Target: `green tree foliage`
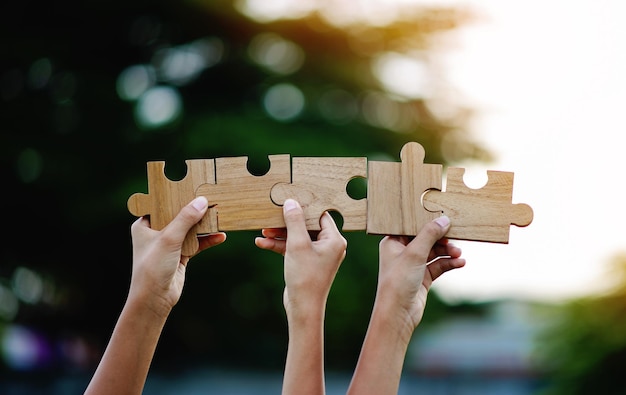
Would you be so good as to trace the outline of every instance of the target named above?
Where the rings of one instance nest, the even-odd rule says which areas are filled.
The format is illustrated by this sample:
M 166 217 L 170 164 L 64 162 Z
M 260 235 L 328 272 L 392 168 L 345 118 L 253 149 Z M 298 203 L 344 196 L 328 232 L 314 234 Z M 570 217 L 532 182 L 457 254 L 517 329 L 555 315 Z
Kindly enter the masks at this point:
M 0 154 L 4 206 L 9 219 L 0 251 L 0 278 L 8 284 L 18 268 L 27 268 L 44 280 L 45 292 L 26 304 L 22 298 L 18 310 L 3 319 L 35 328 L 56 339 L 78 335 L 103 348 L 122 305 L 130 277 L 130 224 L 134 219 L 126 210 L 126 200 L 134 192 L 147 192 L 145 161 L 166 160 L 168 177 L 174 180 L 185 176 L 185 159 L 249 155 L 251 173 L 262 174 L 268 168 L 267 154 L 289 153 L 293 156 L 366 156 L 371 159 L 397 160 L 401 146 L 408 141 L 419 141 L 426 149 L 428 163 L 488 157 L 463 129 L 472 111 L 449 106 L 445 118 L 434 113 L 427 97 L 402 98 L 387 93 L 373 73 L 371 65 L 383 53 L 421 54 L 426 65 L 435 34 L 456 29 L 468 15 L 452 9 L 416 9 L 392 23 L 332 25 L 318 13 L 263 23 L 245 16 L 228 1 L 117 0 L 85 2 L 69 1 L 55 2 L 5 2 L 0 8 Z M 253 247 L 254 231 L 229 233 L 228 243 L 195 257 L 189 268 L 186 289 L 166 328 L 154 365 L 177 366 L 172 362 L 217 362 L 279 369 L 283 363 L 286 334 L 281 298 L 283 284 L 281 258 Z M 378 238 L 359 232 L 348 234 L 350 248 L 330 296 L 327 319 L 328 360 L 331 368 L 354 364 L 365 331 L 375 289 Z M 144 91 L 151 86 L 171 95 L 141 112 Z M 356 184 L 352 193 L 365 197 L 364 186 Z M 123 78 L 134 72 L 139 72 L 126 86 Z M 165 115 L 177 107 L 180 111 L 170 118 Z M 297 113 L 291 111 L 298 100 L 302 103 Z M 285 49 L 293 51 L 280 64 Z M 146 123 L 145 114 L 158 118 Z
M 626 363 L 626 255 L 615 257 L 615 274 L 614 279 L 618 280 L 615 289 L 605 295 L 578 299 L 566 304 L 560 312 L 555 324 L 543 334 L 538 353 L 549 369 L 547 376 L 550 386 L 541 394 L 550 395 L 568 394 L 568 395 L 600 393 L 605 394 L 624 394 L 623 368 Z

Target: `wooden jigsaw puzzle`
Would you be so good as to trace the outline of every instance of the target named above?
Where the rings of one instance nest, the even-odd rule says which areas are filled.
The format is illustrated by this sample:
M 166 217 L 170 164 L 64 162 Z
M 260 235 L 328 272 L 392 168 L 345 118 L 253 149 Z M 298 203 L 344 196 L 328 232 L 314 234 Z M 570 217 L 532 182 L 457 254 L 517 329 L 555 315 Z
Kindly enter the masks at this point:
M 442 214 L 448 215 L 452 223 L 447 238 L 502 243 L 508 243 L 510 225 L 525 227 L 533 221 L 533 210 L 528 204 L 512 204 L 513 172 L 488 171 L 488 183 L 481 189 L 468 188 L 463 182 L 464 168 L 451 168 L 447 169 L 446 190 L 442 190 L 442 164 L 424 164 L 425 150 L 415 141 L 404 145 L 400 153 L 400 162 L 367 161 L 366 157 L 346 158 L 316 157 L 292 158 L 287 154 L 269 156 L 271 168 L 264 176 L 254 176 L 247 169 L 247 157 L 186 160 L 187 174 L 182 180 L 173 181 L 164 176 L 165 163 L 161 161 L 147 162 L 148 193 L 134 193 L 126 202 L 130 213 L 138 217 L 149 215 L 152 228 L 159 230 L 166 226 L 185 204 L 198 196 L 206 196 L 210 207 L 205 216 L 188 234 L 183 245 L 183 254 L 191 255 L 198 249 L 197 235 L 224 231 L 247 230 L 284 227 L 281 204 L 289 197 L 298 200 L 303 207 L 308 230 L 319 230 L 319 218 L 324 211 L 336 211 L 343 216 L 343 231 L 365 230 L 369 234 L 416 235 L 424 224 Z M 349 182 L 358 177 L 367 179 L 367 197 L 355 200 L 349 196 L 346 189 Z

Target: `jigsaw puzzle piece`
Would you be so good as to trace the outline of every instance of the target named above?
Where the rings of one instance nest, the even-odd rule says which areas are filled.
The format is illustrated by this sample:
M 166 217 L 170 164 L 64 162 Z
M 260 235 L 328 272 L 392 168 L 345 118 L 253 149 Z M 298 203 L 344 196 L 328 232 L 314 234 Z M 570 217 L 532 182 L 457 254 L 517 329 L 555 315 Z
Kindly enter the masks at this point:
M 415 142 L 409 142 L 403 146 L 400 154 L 401 162 L 390 162 L 370 161 L 368 171 L 368 183 L 367 234 L 416 235 L 426 223 L 436 218 L 438 214 L 425 210 L 421 202 L 422 194 L 431 189 L 441 189 L 442 181 L 442 164 L 424 164 L 425 150 L 421 145 Z
M 283 182 L 289 183 L 291 178 L 290 154 L 283 155 L 269 155 L 270 169 L 265 175 L 259 176 L 253 175 L 247 170 L 248 157 L 215 158 L 216 180 L 215 184 L 210 183 L 199 186 L 195 191 L 195 196 L 206 196 L 209 202 L 216 205 L 212 208 L 217 214 L 217 227 L 220 231 L 241 230 L 253 230 L 272 227 L 285 227 L 282 208 L 273 203 L 270 196 L 270 190 L 275 184 Z
M 275 184 L 271 190 L 271 198 L 277 205 L 282 205 L 287 198 L 293 198 L 300 203 L 304 211 L 307 229 L 312 230 L 320 230 L 319 220 L 324 211 L 337 211 L 343 216 L 343 231 L 363 230 L 366 228 L 367 206 L 367 198 L 353 199 L 347 194 L 347 185 L 350 180 L 359 177 L 367 178 L 367 158 L 305 157 L 300 157 L 292 159 L 292 182 Z
M 178 214 L 181 209 L 195 197 L 195 191 L 198 186 L 215 180 L 214 160 L 199 159 L 195 160 L 186 160 L 187 172 L 184 178 L 178 181 L 172 181 L 165 176 L 165 161 L 151 161 L 147 163 L 148 194 L 136 193 L 130 196 L 127 202 L 128 211 L 137 217 L 149 215 L 151 228 L 157 230 L 162 230 Z M 216 222 L 215 213 L 210 209 L 201 222 L 194 226 L 187 235 L 183 244 L 182 254 L 190 256 L 196 253 L 198 246 L 197 233 L 206 233 L 201 229 L 210 229 L 212 223 Z
M 529 225 L 533 219 L 533 210 L 528 204 L 512 204 L 512 196 L 514 172 L 488 171 L 488 183 L 481 189 L 473 189 L 466 186 L 463 180 L 465 169 L 461 168 L 449 168 L 447 172 L 446 191 L 428 191 L 423 198 L 424 209 L 441 212 L 451 218 L 451 227 L 447 234 L 448 238 L 503 243 L 508 243 L 511 224 L 523 227 Z

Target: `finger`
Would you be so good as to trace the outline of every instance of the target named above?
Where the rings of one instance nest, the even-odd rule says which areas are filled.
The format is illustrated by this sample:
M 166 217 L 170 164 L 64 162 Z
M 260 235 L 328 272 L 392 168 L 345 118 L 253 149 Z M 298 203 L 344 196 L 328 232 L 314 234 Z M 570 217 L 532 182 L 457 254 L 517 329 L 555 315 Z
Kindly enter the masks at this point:
M 459 258 L 462 254 L 462 249 L 453 244 L 448 244 L 446 247 L 446 255 L 448 255 L 452 257 L 453 258 Z
M 431 277 L 431 281 L 434 281 L 444 273 L 456 269 L 464 267 L 467 261 L 463 258 L 446 258 L 433 262 L 428 267 Z
M 262 235 L 267 238 L 276 238 L 285 239 L 287 235 L 287 231 L 286 228 L 265 228 L 267 229 L 262 229 Z
M 132 223 L 131 228 L 131 232 L 135 233 L 139 231 L 143 228 L 150 228 L 150 221 L 148 216 L 143 216 L 138 218 Z
M 303 211 L 299 203 L 292 199 L 288 199 L 284 202 L 283 209 L 283 213 L 285 222 L 287 229 L 287 243 L 292 244 L 299 245 L 310 242 L 310 237 L 306 228 L 305 220 Z
M 204 215 L 208 207 L 208 202 L 204 195 L 196 198 L 182 208 L 175 218 L 162 230 L 173 242 L 182 243 L 187 233 Z
M 411 241 L 407 247 L 409 249 L 410 253 L 425 258 L 430 256 L 430 253 L 434 245 L 445 236 L 450 227 L 450 222 L 448 216 L 441 216 L 429 222 L 421 229 L 416 237 Z
M 150 237 L 150 233 L 155 231 L 150 228 L 150 221 L 148 216 L 138 217 L 132 224 L 131 227 L 131 233 L 133 244 L 138 243 L 146 237 Z
M 380 244 L 381 246 L 386 245 L 396 246 L 403 248 L 408 244 L 408 239 L 406 236 L 394 235 L 388 235 L 382 238 Z
M 260 248 L 274 252 L 279 254 L 284 255 L 286 248 L 286 241 L 282 240 L 275 239 L 269 238 L 257 237 L 255 240 L 255 245 Z
M 408 239 L 406 236 L 388 235 L 383 237 L 379 243 L 379 249 L 381 254 L 385 254 L 390 253 L 395 256 L 402 253 L 405 249 L 408 243 Z
M 320 227 L 321 229 L 317 236 L 317 240 L 326 239 L 337 237 L 337 235 L 341 235 L 334 220 L 328 211 L 325 211 L 320 218 Z
M 142 216 L 135 221 L 134 224 L 137 224 L 137 226 L 150 227 L 150 220 L 149 216 Z
M 445 237 L 440 238 L 435 244 L 438 246 L 445 246 L 449 244 L 449 240 L 448 238 L 444 236 Z
M 199 237 L 198 238 L 199 245 L 198 252 L 200 252 L 206 249 L 213 247 L 222 243 L 226 240 L 226 234 L 222 232 L 218 232 L 220 233 L 215 233 Z
M 429 255 L 429 261 L 437 257 L 443 256 L 455 258 L 459 257 L 461 254 L 461 249 L 451 243 L 450 244 L 446 238 L 443 238 L 435 243 L 435 244 Z

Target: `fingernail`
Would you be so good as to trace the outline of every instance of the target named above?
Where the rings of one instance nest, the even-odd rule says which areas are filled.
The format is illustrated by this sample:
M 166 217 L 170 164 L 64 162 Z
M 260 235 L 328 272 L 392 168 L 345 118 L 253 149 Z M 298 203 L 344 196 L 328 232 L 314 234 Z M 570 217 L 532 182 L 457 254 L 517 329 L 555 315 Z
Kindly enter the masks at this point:
M 294 209 L 297 208 L 297 203 L 295 200 L 291 199 L 286 199 L 283 205 L 284 209 L 284 211 L 289 211 Z
M 450 223 L 450 219 L 446 216 L 444 215 L 439 217 L 434 220 L 437 224 L 443 228 L 446 228 Z
M 195 209 L 199 211 L 203 211 L 208 205 L 208 202 L 205 196 L 199 196 L 192 201 L 192 205 Z

